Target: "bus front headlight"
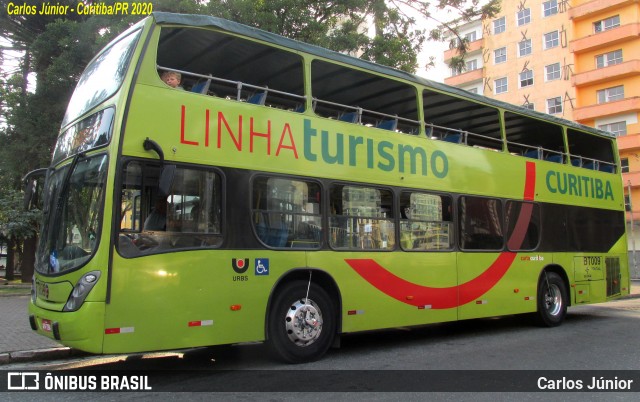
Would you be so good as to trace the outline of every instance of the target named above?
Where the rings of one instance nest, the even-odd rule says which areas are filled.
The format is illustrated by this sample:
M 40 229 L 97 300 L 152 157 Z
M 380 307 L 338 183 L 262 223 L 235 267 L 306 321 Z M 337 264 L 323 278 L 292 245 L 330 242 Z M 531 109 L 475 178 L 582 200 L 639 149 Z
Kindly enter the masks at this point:
M 81 307 L 89 293 L 98 281 L 101 275 L 100 271 L 91 271 L 80 278 L 74 287 L 68 300 L 63 309 L 64 312 L 76 311 Z

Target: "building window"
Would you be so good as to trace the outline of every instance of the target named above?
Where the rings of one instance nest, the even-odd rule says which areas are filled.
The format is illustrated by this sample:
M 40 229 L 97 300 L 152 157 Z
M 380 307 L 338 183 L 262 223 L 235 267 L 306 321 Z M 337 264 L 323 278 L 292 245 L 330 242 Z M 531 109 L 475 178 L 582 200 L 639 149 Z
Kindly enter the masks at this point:
M 535 107 L 533 103 L 527 102 L 521 106 L 523 107 L 530 110 L 535 110 Z
M 532 43 L 531 39 L 524 39 L 518 43 L 519 55 L 520 57 L 528 55 L 532 53 Z
M 478 68 L 477 63 L 477 59 L 473 59 L 473 60 L 468 61 L 465 63 L 465 67 L 466 71 L 470 71 L 475 70 Z
M 517 20 L 518 26 L 521 26 L 530 23 L 531 19 L 531 15 L 530 10 L 529 8 L 525 8 L 520 11 L 517 12 Z
M 550 81 L 560 79 L 561 75 L 561 72 L 560 63 L 555 63 L 544 67 L 546 68 L 545 69 L 545 73 L 546 81 Z
M 498 34 L 504 32 L 506 29 L 506 20 L 505 16 L 502 17 L 493 21 L 494 29 L 494 34 Z
M 558 114 L 562 113 L 562 104 L 561 97 L 554 97 L 556 98 L 547 99 L 547 113 L 552 114 Z
M 544 34 L 544 49 L 548 49 L 559 46 L 559 32 L 557 31 L 553 31 L 548 33 Z
M 599 55 L 595 56 L 596 62 L 596 68 L 603 68 L 612 65 L 619 64 L 623 62 L 622 49 L 619 49 L 614 51 Z
M 617 122 L 606 124 L 600 125 L 599 124 L 598 129 L 609 132 L 610 133 L 617 137 L 618 136 L 622 136 L 627 134 L 627 128 L 626 121 L 619 121 L 621 122 Z
M 628 173 L 629 171 L 629 159 L 627 158 L 621 158 L 621 172 L 624 173 Z
M 557 0 L 551 0 L 543 2 L 542 7 L 543 5 L 543 13 L 544 17 L 548 17 L 554 15 L 558 13 L 558 4 Z
M 629 212 L 632 210 L 631 205 L 631 201 L 629 193 L 624 195 L 625 211 Z
M 620 19 L 619 15 L 617 15 L 606 19 L 594 22 L 593 27 L 594 25 L 594 32 L 596 33 L 604 31 L 615 28 L 620 26 Z
M 519 74 L 520 80 L 520 85 L 521 89 L 523 87 L 530 86 L 534 84 L 534 79 L 533 70 L 527 70 L 525 71 L 524 71 Z
M 495 84 L 495 92 L 496 94 L 505 93 L 508 91 L 508 81 L 507 77 L 503 77 L 503 78 L 496 79 Z
M 472 31 L 464 35 L 465 40 L 466 40 L 470 43 L 476 40 L 477 39 L 476 35 L 476 31 Z
M 494 52 L 494 63 L 497 64 L 502 63 L 507 61 L 507 58 L 506 47 L 501 47 L 503 48 L 496 49 Z
M 623 99 L 624 97 L 624 86 L 618 86 L 609 88 L 597 91 L 597 103 L 599 104 L 611 102 Z

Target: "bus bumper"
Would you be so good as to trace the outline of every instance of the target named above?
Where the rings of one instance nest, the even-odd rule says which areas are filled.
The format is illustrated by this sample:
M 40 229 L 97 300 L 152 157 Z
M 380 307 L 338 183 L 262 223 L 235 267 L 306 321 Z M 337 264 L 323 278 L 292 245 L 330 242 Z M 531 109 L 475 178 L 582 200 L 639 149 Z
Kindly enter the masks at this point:
M 28 311 L 31 328 L 39 334 L 57 341 L 66 346 L 91 353 L 102 354 L 105 305 L 103 302 L 85 302 L 79 310 L 74 312 L 62 312 L 47 310 L 37 306 L 30 300 Z

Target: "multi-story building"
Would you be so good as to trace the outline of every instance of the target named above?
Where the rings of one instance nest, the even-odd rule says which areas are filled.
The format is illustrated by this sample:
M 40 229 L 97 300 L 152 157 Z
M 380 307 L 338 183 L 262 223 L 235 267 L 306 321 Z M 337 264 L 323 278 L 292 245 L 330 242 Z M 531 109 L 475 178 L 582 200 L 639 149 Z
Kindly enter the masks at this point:
M 460 36 L 469 39 L 469 49 L 465 59 L 465 69 L 461 71 L 452 71 L 452 76 L 445 79 L 445 83 L 501 100 L 572 120 L 575 106 L 575 90 L 570 79 L 574 66 L 569 41 L 572 36 L 572 26 L 567 14 L 568 7 L 564 2 L 556 0 L 520 0 L 502 2 L 502 10 L 496 17 L 466 24 L 460 27 Z M 458 54 L 455 49 L 445 52 L 445 63 Z
M 640 5 L 638 0 L 574 0 L 569 15 L 574 27 L 574 37 L 570 44 L 576 67 L 572 82 L 576 89 L 577 107 L 574 112 L 574 119 L 578 122 L 605 130 L 617 136 L 617 140 L 625 185 L 625 202 L 627 206 L 627 219 L 630 229 L 631 249 L 635 251 L 640 244 L 640 128 L 637 118 L 640 107 Z M 635 265 L 635 276 L 638 277 L 639 270 Z
M 452 76 L 445 79 L 445 83 L 508 102 L 555 115 L 607 131 L 617 137 L 624 180 L 631 249 L 640 248 L 640 124 L 637 119 L 640 108 L 640 0 L 518 0 L 502 2 L 502 11 L 495 17 L 460 26 L 462 38 L 471 31 L 476 32 L 465 59 L 467 68 L 462 71 L 452 71 Z M 445 52 L 445 63 L 457 54 L 454 49 Z M 640 275 L 635 266 L 635 277 Z

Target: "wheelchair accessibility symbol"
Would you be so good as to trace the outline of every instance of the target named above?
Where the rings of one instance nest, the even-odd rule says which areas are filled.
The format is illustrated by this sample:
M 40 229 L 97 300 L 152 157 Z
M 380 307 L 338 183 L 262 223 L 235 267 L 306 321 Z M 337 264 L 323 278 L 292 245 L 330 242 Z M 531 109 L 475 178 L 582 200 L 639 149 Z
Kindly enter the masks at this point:
M 269 275 L 269 259 L 267 258 L 259 258 L 255 260 L 255 275 Z

